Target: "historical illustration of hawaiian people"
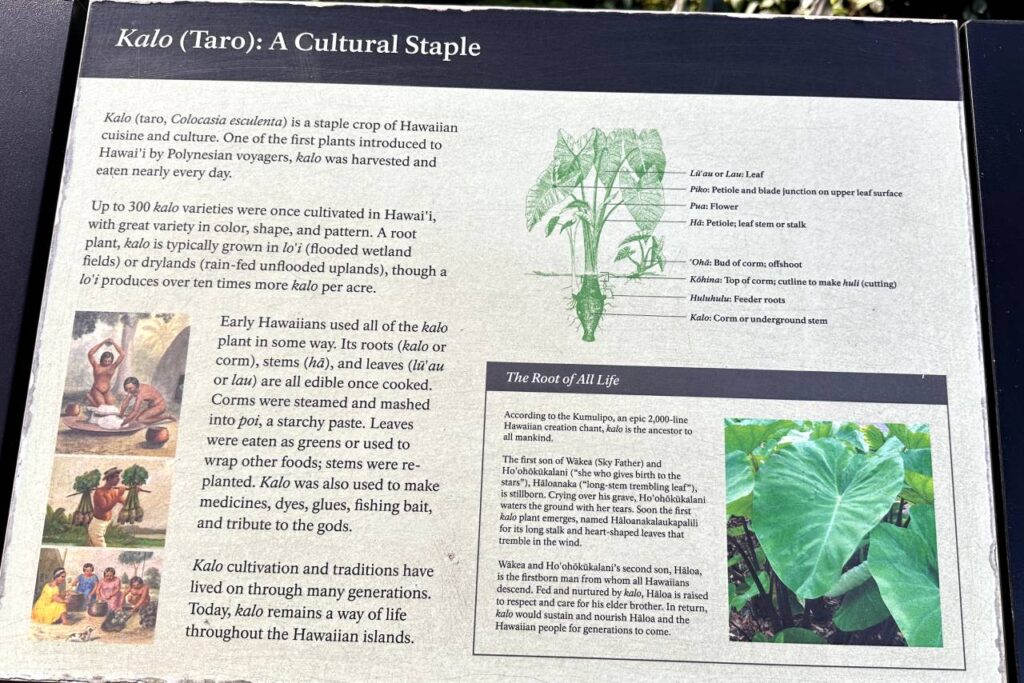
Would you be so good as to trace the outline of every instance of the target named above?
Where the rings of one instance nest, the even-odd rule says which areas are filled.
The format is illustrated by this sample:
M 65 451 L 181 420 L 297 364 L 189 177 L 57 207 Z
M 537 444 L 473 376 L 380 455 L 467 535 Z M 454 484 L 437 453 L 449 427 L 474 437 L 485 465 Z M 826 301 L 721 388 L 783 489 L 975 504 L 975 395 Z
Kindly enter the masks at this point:
M 66 580 L 66 573 L 63 567 L 53 570 L 52 579 L 43 586 L 40 595 L 33 605 L 31 618 L 34 622 L 49 625 L 57 623 L 68 624 L 66 599 L 61 593 Z
M 124 599 L 120 611 L 110 611 L 101 625 L 101 630 L 109 632 L 119 632 L 126 627 L 134 615 L 138 614 L 141 627 L 147 629 L 155 628 L 157 609 L 157 605 L 151 598 L 149 585 L 140 577 L 136 576 L 130 579 L 129 585 L 124 594 Z
M 150 597 L 149 588 L 141 577 L 136 577 L 131 578 L 128 590 L 125 592 L 125 608 L 139 611 L 150 604 Z
M 121 609 L 123 601 L 122 584 L 121 579 L 117 576 L 116 571 L 113 567 L 104 568 L 103 577 L 97 585 L 94 594 L 94 600 L 105 602 L 111 611 L 116 611 Z
M 124 418 L 126 423 L 138 422 L 146 425 L 168 417 L 165 413 L 167 405 L 164 398 L 156 388 L 151 385 L 142 383 L 135 377 L 128 377 L 123 384 L 126 395 L 121 404 L 119 414 Z
M 91 562 L 83 565 L 82 572 L 77 578 L 72 581 L 72 588 L 78 593 L 83 595 L 87 604 L 92 603 L 95 599 L 95 590 L 99 582 L 99 578 L 94 572 L 94 566 Z
M 87 528 L 88 545 L 96 547 L 106 547 L 105 535 L 113 516 L 113 509 L 116 505 L 125 503 L 128 489 L 120 484 L 121 469 L 114 467 L 103 473 L 104 483 L 93 491 L 93 517 Z
M 177 448 L 178 426 L 191 329 L 187 315 L 175 313 L 77 311 L 74 316 L 67 368 L 60 400 L 61 414 L 57 424 L 56 453 L 70 455 L 129 455 L 173 457 Z
M 91 348 L 87 355 L 93 371 L 93 384 L 88 393 L 88 401 L 94 407 L 116 404 L 116 398 L 112 390 L 113 375 L 126 357 L 119 344 L 108 338 Z M 108 350 L 103 352 L 98 359 L 96 355 L 102 348 L 109 345 L 113 347 L 117 354 L 116 359 L 114 353 Z

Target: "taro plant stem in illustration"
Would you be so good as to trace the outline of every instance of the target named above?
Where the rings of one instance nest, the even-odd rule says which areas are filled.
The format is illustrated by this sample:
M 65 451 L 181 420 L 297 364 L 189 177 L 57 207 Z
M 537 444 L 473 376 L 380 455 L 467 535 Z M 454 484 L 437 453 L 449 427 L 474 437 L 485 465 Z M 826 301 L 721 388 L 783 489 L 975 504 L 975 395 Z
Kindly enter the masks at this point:
M 611 265 L 629 263 L 633 269 L 621 276 L 637 279 L 665 269 L 664 238 L 654 234 L 663 214 L 665 205 L 663 183 L 666 162 L 659 133 L 653 130 L 616 129 L 608 133 L 598 129 L 593 129 L 577 138 L 564 131 L 559 132 L 551 161 L 529 192 L 526 201 L 527 230 L 543 226 L 545 235 L 566 234 L 569 244 L 573 306 L 582 327 L 584 341 L 594 341 L 597 327 L 604 313 L 606 296 L 601 283 L 600 243 L 603 231 L 614 215 L 628 215 L 636 230 L 621 241 Z M 577 274 L 578 257 L 582 257 L 582 275 Z

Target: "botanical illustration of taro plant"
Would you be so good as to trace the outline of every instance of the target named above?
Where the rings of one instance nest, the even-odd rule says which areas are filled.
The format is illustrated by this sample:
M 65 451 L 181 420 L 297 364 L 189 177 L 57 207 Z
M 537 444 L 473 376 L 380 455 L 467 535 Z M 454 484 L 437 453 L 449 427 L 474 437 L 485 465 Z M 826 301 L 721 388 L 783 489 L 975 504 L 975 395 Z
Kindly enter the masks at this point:
M 637 279 L 665 269 L 664 238 L 654 234 L 664 212 L 663 180 L 666 162 L 659 133 L 655 130 L 614 129 L 609 134 L 596 128 L 576 138 L 563 130 L 558 133 L 552 160 L 529 192 L 526 201 L 527 230 L 542 227 L 545 236 L 565 235 L 569 246 L 572 304 L 583 330 L 583 341 L 594 341 L 597 327 L 604 313 L 607 293 L 602 287 L 600 250 L 602 233 L 613 216 L 628 215 L 636 230 L 619 243 L 612 264 L 629 264 L 631 270 L 618 276 Z
M 776 420 L 730 419 L 725 421 L 730 638 L 743 641 L 941 647 L 942 637 L 930 433 L 927 424 L 866 424 Z

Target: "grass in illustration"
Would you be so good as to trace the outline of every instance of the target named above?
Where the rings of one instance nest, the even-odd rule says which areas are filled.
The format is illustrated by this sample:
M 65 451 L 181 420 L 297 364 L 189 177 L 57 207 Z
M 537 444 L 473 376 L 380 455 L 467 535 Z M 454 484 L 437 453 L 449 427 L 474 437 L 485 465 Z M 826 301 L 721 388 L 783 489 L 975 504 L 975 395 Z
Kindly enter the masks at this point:
M 930 434 L 928 425 L 839 423 L 779 420 L 730 419 L 725 422 L 730 638 L 740 641 L 941 647 L 942 639 Z
M 664 238 L 654 235 L 665 209 L 663 182 L 666 161 L 659 133 L 655 130 L 616 129 L 608 133 L 597 128 L 578 137 L 559 131 L 552 160 L 526 196 L 526 218 L 528 231 L 542 227 L 545 236 L 565 235 L 569 246 L 572 305 L 583 330 L 583 341 L 592 341 L 605 310 L 608 277 L 642 278 L 665 269 Z M 619 243 L 610 267 L 629 266 L 626 272 L 601 271 L 601 238 L 606 226 L 618 215 L 628 215 L 635 230 Z
M 61 458 L 55 460 L 43 527 L 43 542 L 48 545 L 108 547 L 162 547 L 165 541 L 169 503 L 171 469 L 165 461 L 147 461 L 146 466 L 130 461 L 104 461 L 104 471 L 96 468 L 89 457 Z M 77 500 L 77 505 L 71 513 L 66 507 L 71 500 Z

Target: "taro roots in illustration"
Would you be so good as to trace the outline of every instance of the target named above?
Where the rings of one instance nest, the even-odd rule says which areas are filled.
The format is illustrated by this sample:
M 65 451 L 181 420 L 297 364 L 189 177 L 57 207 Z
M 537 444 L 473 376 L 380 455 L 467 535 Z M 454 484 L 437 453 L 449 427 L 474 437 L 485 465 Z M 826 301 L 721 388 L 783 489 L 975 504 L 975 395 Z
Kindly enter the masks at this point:
M 870 424 L 744 419 L 725 422 L 725 464 L 727 484 L 727 531 L 731 639 L 756 642 L 938 647 L 943 645 L 930 429 L 922 424 Z
M 563 130 L 558 133 L 552 159 L 529 192 L 526 201 L 527 230 L 539 229 L 547 237 L 561 237 L 567 242 L 572 290 L 571 304 L 582 327 L 584 341 L 592 341 L 604 313 L 612 278 L 643 278 L 665 270 L 664 238 L 655 234 L 665 208 L 663 181 L 666 163 L 661 137 L 656 130 L 615 129 L 609 132 L 592 129 L 577 137 Z M 601 252 L 602 238 L 610 226 L 629 225 L 629 232 L 614 245 L 614 251 Z

